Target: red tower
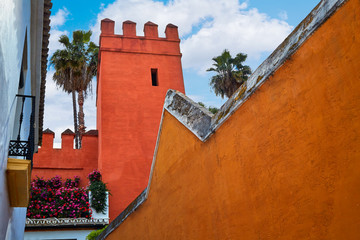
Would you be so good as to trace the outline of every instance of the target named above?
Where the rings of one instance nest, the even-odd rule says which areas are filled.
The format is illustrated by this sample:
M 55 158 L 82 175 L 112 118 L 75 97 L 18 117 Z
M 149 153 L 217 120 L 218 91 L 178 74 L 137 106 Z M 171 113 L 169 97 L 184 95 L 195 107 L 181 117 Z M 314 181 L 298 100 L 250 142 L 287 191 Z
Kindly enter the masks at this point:
M 105 18 L 101 23 L 97 97 L 97 125 L 99 136 L 99 145 L 98 163 L 103 175 L 103 180 L 107 183 L 112 195 L 110 199 L 110 218 L 114 219 L 123 210 L 146 188 L 158 132 L 165 95 L 168 89 L 175 89 L 184 93 L 184 87 L 181 63 L 180 42 L 177 27 L 171 24 L 167 24 L 165 32 L 166 37 L 161 39 L 158 35 L 158 26 L 151 22 L 147 22 L 144 27 L 144 36 L 136 36 L 136 23 L 129 21 L 123 22 L 123 35 L 114 35 L 114 21 Z

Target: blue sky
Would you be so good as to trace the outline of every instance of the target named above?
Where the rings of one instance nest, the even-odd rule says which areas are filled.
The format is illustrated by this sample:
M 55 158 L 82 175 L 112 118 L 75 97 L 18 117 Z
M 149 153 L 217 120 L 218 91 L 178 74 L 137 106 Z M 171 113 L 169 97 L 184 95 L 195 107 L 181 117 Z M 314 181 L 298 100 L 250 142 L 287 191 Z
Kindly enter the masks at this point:
M 203 102 L 207 105 L 219 107 L 227 100 L 218 97 L 211 91 L 208 82 L 212 74 L 205 70 L 212 66 L 211 58 L 220 54 L 226 48 L 234 55 L 240 51 L 249 55 L 246 64 L 255 70 L 318 3 L 318 0 L 291 1 L 287 0 L 249 0 L 245 1 L 229 0 L 176 0 L 172 1 L 136 0 L 105 0 L 101 1 L 89 0 L 52 0 L 53 4 L 51 19 L 50 55 L 57 49 L 61 47 L 56 40 L 62 33 L 71 36 L 72 31 L 80 29 L 93 31 L 93 41 L 98 42 L 100 20 L 106 17 L 115 20 L 115 34 L 121 34 L 121 23 L 126 20 L 131 20 L 137 23 L 137 34 L 142 35 L 143 24 L 148 21 L 158 24 L 160 36 L 164 36 L 163 32 L 167 23 L 172 23 L 178 26 L 181 40 L 181 46 L 183 70 L 186 94 L 194 100 Z M 50 66 L 47 78 L 44 127 L 55 130 L 57 147 L 60 140 L 60 134 L 67 128 L 73 129 L 71 103 L 71 96 L 64 93 L 57 89 L 52 81 L 53 70 Z M 95 90 L 93 96 L 88 97 L 85 102 L 85 122 L 88 130 L 96 128 Z

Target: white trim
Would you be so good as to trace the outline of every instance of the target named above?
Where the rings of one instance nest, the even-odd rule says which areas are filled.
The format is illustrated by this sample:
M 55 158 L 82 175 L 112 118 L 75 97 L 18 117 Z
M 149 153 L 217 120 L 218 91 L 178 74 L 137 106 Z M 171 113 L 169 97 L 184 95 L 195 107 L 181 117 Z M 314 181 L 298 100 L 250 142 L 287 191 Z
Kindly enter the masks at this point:
M 33 219 L 27 218 L 26 221 L 26 227 L 34 227 L 55 226 L 72 226 L 81 225 L 98 224 L 102 225 L 109 224 L 109 218 L 92 219 L 82 218 L 53 218 L 37 219 Z

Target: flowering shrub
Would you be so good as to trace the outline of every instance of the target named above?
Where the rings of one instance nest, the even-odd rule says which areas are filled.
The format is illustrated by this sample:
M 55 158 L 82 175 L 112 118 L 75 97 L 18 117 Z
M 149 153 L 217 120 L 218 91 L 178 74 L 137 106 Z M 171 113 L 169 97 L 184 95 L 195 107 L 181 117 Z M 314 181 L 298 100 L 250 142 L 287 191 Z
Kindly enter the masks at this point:
M 62 181 L 60 176 L 56 176 L 47 181 L 47 186 L 51 187 L 49 188 L 57 189 L 61 187 L 62 185 Z
M 96 170 L 92 171 L 94 172 L 89 173 L 88 178 L 90 182 L 90 184 L 93 182 L 97 181 L 101 181 L 101 175 L 100 171 Z
M 34 181 L 30 184 L 33 186 L 33 185 L 38 188 L 41 188 L 46 187 L 47 183 L 47 181 L 46 181 L 42 178 L 37 177 L 37 178 L 36 180 L 32 180 Z
M 80 178 L 79 176 L 75 176 L 74 179 L 74 180 L 67 178 L 69 179 L 66 179 L 65 183 L 65 187 L 68 188 L 78 187 L 79 186 Z
M 80 180 L 76 175 L 74 180 L 67 179 L 64 186 L 62 186 L 61 177 L 55 175 L 55 177 L 47 181 L 39 177 L 31 182 L 31 189 L 29 206 L 27 210 L 27 218 L 49 218 L 53 217 L 62 218 L 91 218 L 91 213 L 89 201 L 86 189 L 77 187 Z
M 106 184 L 101 181 L 101 173 L 97 170 L 95 170 L 89 174 L 88 178 L 90 182 L 90 186 L 88 188 L 89 191 L 91 191 L 91 207 L 94 208 L 97 213 L 105 213 L 106 206 L 106 194 L 109 190 L 107 189 Z

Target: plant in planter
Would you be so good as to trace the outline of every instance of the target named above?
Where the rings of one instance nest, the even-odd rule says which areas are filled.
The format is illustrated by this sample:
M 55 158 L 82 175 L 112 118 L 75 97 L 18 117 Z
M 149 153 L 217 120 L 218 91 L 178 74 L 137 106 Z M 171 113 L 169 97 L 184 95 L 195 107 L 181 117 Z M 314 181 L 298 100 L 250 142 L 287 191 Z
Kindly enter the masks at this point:
M 96 170 L 92 171 L 90 174 L 89 172 L 88 178 L 90 182 L 90 185 L 92 182 L 101 181 L 102 176 L 101 175 L 100 171 Z
M 106 184 L 102 182 L 101 177 L 101 173 L 97 170 L 95 170 L 89 174 L 88 178 L 90 182 L 90 186 L 88 188 L 89 191 L 91 191 L 91 207 L 94 208 L 97 213 L 103 213 L 104 215 L 107 206 L 106 203 L 107 192 L 109 192 L 109 191 L 106 186 Z

